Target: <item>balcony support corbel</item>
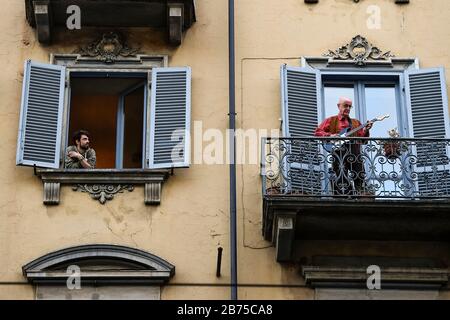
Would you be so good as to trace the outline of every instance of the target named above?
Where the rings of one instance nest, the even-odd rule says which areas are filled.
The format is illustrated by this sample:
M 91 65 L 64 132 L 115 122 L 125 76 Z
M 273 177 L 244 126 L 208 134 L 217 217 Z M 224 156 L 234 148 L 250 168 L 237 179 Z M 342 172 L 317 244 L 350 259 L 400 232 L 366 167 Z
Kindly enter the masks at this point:
M 295 236 L 295 214 L 283 214 L 277 216 L 276 230 L 275 231 L 277 236 L 272 238 L 275 240 L 276 252 L 276 259 L 278 262 L 291 261 L 292 252 Z
M 50 44 L 51 38 L 51 29 L 52 25 L 51 16 L 51 8 L 49 0 L 37 0 L 33 2 L 34 8 L 34 12 L 36 24 L 37 34 L 38 41 L 43 44 Z
M 161 199 L 161 195 L 162 183 L 160 182 L 149 182 L 151 183 L 146 183 L 144 189 L 144 201 L 146 205 L 156 205 L 160 204 Z

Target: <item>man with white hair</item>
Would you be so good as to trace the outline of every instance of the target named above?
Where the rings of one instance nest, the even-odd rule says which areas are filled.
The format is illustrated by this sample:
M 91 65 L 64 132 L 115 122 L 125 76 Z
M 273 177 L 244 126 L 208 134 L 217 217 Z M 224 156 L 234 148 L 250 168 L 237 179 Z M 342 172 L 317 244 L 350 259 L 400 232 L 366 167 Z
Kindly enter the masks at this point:
M 356 194 L 360 195 L 365 193 L 365 185 L 364 180 L 365 176 L 364 169 L 363 160 L 360 154 L 360 142 L 354 141 L 350 141 L 332 151 L 333 162 L 332 166 L 336 177 L 332 177 L 332 185 L 334 193 L 340 195 L 353 195 L 351 182 L 353 179 Z M 352 107 L 352 100 L 346 97 L 340 97 L 337 105 L 339 111 L 337 115 L 325 119 L 315 130 L 315 136 L 324 137 L 338 137 L 340 132 L 344 129 L 360 127 L 361 123 L 359 120 L 350 118 L 350 111 Z M 369 137 L 369 131 L 374 123 L 368 122 L 366 126 L 352 135 L 352 137 Z

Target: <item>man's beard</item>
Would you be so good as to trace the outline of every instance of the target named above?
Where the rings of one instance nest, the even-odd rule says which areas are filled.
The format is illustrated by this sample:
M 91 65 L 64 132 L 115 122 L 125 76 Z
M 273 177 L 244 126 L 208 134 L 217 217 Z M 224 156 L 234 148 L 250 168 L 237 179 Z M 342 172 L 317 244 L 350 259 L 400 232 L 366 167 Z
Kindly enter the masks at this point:
M 80 149 L 84 150 L 88 150 L 89 148 L 89 144 L 85 144 L 87 145 L 82 146 L 84 145 L 80 145 Z

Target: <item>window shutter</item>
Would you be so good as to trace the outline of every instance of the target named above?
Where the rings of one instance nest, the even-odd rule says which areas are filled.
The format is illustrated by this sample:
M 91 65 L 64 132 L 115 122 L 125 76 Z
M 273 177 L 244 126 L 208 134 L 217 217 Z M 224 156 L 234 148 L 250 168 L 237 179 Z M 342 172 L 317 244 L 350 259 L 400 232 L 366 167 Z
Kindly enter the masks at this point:
M 405 71 L 405 90 L 406 94 L 410 125 L 414 138 L 430 138 L 439 139 L 450 138 L 448 103 L 445 80 L 444 69 L 442 68 L 428 69 Z M 438 196 L 443 194 L 450 195 L 450 182 L 449 147 L 445 142 L 434 140 L 430 140 L 426 142 L 418 143 L 415 151 L 417 155 L 417 161 L 415 165 L 415 169 L 418 175 L 418 189 L 420 194 L 430 196 Z
M 321 101 L 320 97 L 321 87 L 320 73 L 318 70 L 295 67 L 291 67 L 284 65 L 281 68 L 281 91 L 282 102 L 283 136 L 290 137 L 313 136 L 316 128 L 320 119 L 320 111 Z
M 151 120 L 150 127 L 149 168 L 156 168 L 189 167 L 190 163 L 190 120 L 191 98 L 191 69 L 188 67 L 175 68 L 172 67 L 168 68 L 153 68 L 152 73 L 151 106 L 150 111 Z
M 321 83 L 320 72 L 317 70 L 283 65 L 281 68 L 281 82 L 282 116 L 283 122 L 282 129 L 283 137 L 291 138 L 308 137 L 312 137 L 320 119 L 321 101 Z M 323 171 L 319 160 L 321 155 L 319 145 L 313 140 L 286 140 L 290 148 L 291 159 L 284 162 L 283 167 L 287 171 L 284 175 L 288 180 L 288 191 L 292 191 L 307 194 L 321 194 L 324 189 Z
M 65 67 L 54 65 L 37 63 L 29 60 L 25 63 L 21 106 L 16 161 L 17 165 L 37 166 L 47 168 L 59 168 L 61 141 L 62 116 L 64 99 L 65 77 Z

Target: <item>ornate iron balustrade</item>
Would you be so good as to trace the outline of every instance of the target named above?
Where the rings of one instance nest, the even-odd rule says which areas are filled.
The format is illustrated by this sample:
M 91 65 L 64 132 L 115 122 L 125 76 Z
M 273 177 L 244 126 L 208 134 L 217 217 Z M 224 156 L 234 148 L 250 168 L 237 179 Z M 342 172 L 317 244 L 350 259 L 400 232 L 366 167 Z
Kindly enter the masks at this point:
M 348 199 L 366 198 L 371 199 L 429 199 L 450 199 L 450 139 L 378 138 L 354 138 L 306 137 L 304 138 L 263 138 L 261 170 L 263 181 L 263 195 L 268 196 L 273 195 L 315 197 L 336 197 Z

